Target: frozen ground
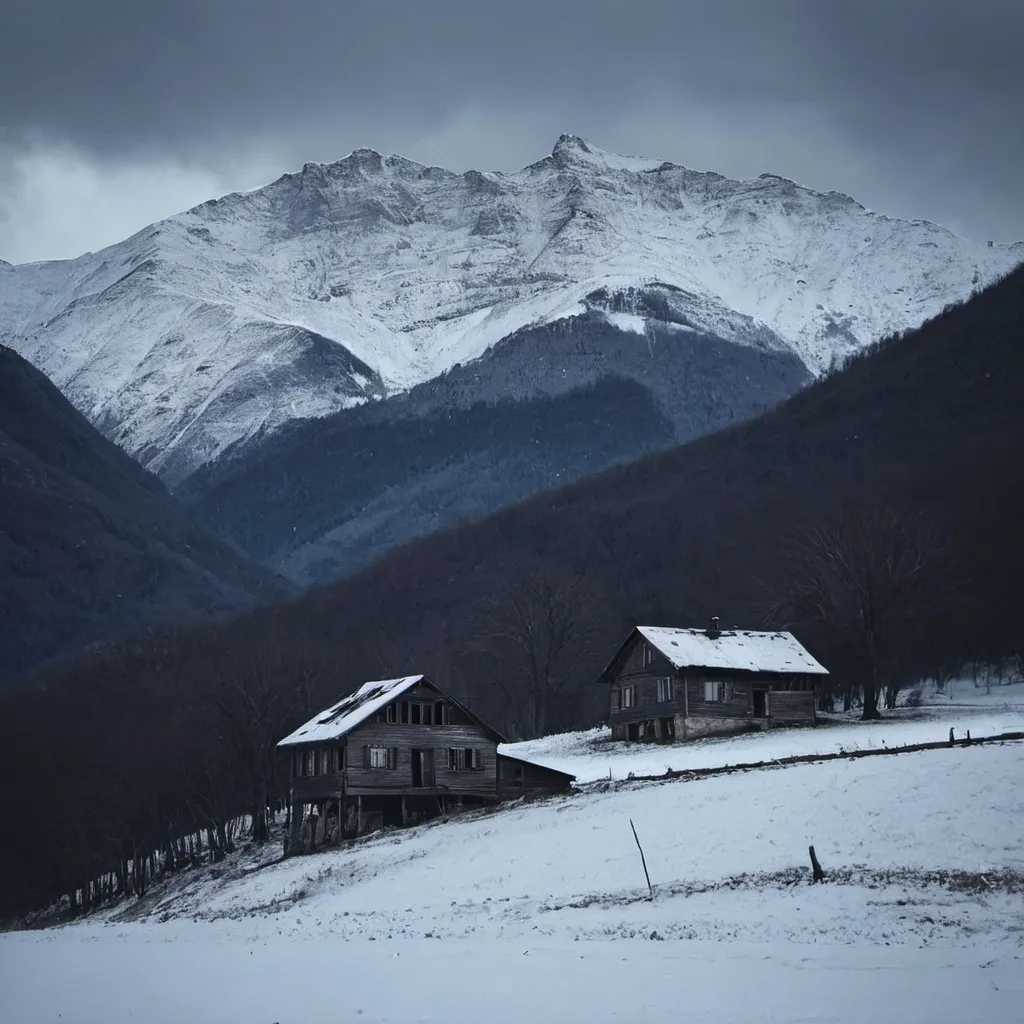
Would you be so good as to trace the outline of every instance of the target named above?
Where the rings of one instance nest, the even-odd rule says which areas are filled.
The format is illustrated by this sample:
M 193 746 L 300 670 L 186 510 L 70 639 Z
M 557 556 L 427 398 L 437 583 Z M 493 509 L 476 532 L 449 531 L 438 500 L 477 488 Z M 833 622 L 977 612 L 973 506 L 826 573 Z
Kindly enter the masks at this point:
M 70 927 L 0 936 L 0 1018 L 6 1021 L 181 1022 L 432 1021 L 484 1011 L 491 1021 L 865 1021 L 1021 1021 L 1024 987 L 1024 742 L 767 769 L 688 782 L 593 784 L 579 794 L 379 835 L 330 853 L 272 863 L 277 850 L 244 851 L 223 864 L 187 872 L 145 897 Z M 974 733 L 1021 724 L 1019 709 L 983 708 L 885 725 L 890 745 L 922 726 L 944 736 L 949 714 L 963 715 Z M 851 724 L 701 746 L 705 751 L 746 749 L 743 743 L 773 742 L 780 756 L 817 737 L 859 728 Z M 831 877 L 825 886 L 808 884 L 805 853 L 812 842 Z M 655 893 L 649 899 L 629 820 L 642 840 Z
M 1024 998 L 1024 964 L 1010 952 L 991 957 L 956 949 L 787 947 L 691 942 L 633 944 L 539 942 L 529 947 L 496 939 L 459 946 L 422 940 L 399 943 L 351 944 L 333 937 L 253 940 L 204 928 L 184 932 L 137 935 L 106 934 L 86 942 L 72 940 L 67 932 L 26 941 L 4 941 L 0 972 L 5 982 L 0 1007 L 10 1024 L 151 1022 L 155 1024 L 298 1024 L 332 1022 L 449 1022 L 479 1019 L 504 1024 L 591 1024 L 602 1021 L 647 1022 L 862 1024 L 869 1021 L 933 1024 L 1019 1021 Z

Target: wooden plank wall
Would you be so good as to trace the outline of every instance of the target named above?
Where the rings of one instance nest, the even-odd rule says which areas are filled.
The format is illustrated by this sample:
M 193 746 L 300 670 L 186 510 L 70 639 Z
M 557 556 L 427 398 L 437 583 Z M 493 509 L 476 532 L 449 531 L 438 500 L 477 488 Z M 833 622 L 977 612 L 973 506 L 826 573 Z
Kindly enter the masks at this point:
M 435 790 L 457 795 L 496 794 L 496 741 L 487 736 L 476 724 L 431 726 L 394 724 L 370 721 L 349 735 L 348 762 L 345 773 L 347 790 L 352 793 L 393 792 L 420 792 L 412 784 L 412 749 L 434 749 Z M 363 748 L 368 745 L 397 748 L 398 759 L 395 769 L 371 769 L 363 767 Z M 480 752 L 482 769 L 478 770 L 449 771 L 447 750 L 451 748 L 473 748 Z
M 739 674 L 725 670 L 704 669 L 688 670 L 678 674 L 663 660 L 659 663 L 657 653 L 654 662 L 648 669 L 640 669 L 640 645 L 637 644 L 620 676 L 610 685 L 610 724 L 617 725 L 689 713 L 690 717 L 740 718 L 752 716 L 752 690 L 755 685 L 770 687 L 769 718 L 790 721 L 812 720 L 814 716 L 814 682 L 811 676 L 770 673 Z M 705 681 L 719 681 L 729 682 L 730 697 L 727 701 L 705 701 Z M 673 701 L 657 702 L 657 679 L 669 675 L 674 677 Z M 623 686 L 633 686 L 635 702 L 632 708 L 616 710 L 616 690 Z
M 787 721 L 812 721 L 815 717 L 815 696 L 814 691 L 797 691 L 773 690 L 768 697 L 769 703 L 770 718 Z

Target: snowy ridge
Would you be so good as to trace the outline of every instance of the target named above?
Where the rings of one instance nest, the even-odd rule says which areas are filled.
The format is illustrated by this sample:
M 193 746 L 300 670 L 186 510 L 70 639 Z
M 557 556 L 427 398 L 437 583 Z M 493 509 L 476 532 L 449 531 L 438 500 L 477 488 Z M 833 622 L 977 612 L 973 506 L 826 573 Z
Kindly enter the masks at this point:
M 172 483 L 242 441 L 297 417 L 315 417 L 408 388 L 472 359 L 522 327 L 577 315 L 600 299 L 626 336 L 640 334 L 652 311 L 634 312 L 621 299 L 650 286 L 666 286 L 675 297 L 675 323 L 737 342 L 792 349 L 814 373 L 877 337 L 917 325 L 1024 260 L 1024 245 L 977 245 L 931 223 L 878 216 L 838 193 L 819 193 L 772 174 L 741 182 L 663 162 L 607 154 L 573 136 L 561 136 L 551 155 L 515 173 L 452 172 L 363 149 L 333 164 L 309 164 L 255 192 L 229 195 L 158 223 L 107 249 L 74 260 L 0 267 L 0 338 L 45 371 L 106 434 Z

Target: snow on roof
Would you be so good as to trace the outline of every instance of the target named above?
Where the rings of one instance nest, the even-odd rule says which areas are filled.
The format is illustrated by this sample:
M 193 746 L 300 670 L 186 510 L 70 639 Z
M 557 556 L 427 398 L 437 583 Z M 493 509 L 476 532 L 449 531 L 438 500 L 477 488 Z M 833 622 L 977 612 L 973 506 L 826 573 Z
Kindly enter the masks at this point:
M 707 629 L 638 626 L 638 632 L 676 667 L 726 668 L 745 671 L 787 673 L 828 674 L 827 670 L 810 655 L 790 632 L 765 632 L 741 630 L 723 630 L 716 636 L 709 636 Z
M 279 742 L 278 747 L 305 744 L 313 742 L 329 742 L 340 738 L 388 704 L 391 700 L 415 686 L 424 679 L 423 674 L 392 679 L 366 682 L 354 693 L 321 712 Z

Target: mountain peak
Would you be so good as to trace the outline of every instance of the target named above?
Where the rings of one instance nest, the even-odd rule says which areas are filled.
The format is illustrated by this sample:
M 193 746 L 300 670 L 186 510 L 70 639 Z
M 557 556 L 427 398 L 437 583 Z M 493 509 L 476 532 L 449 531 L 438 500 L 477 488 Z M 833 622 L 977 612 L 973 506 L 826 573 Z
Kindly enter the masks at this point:
M 569 156 L 573 154 L 591 154 L 592 150 L 582 138 L 573 134 L 566 133 L 562 133 L 559 137 L 552 151 L 552 156 L 557 159 L 561 156 Z
M 637 173 L 659 169 L 664 165 L 663 161 L 623 155 L 600 149 L 582 138 L 573 134 L 563 133 L 559 137 L 552 151 L 550 159 L 559 170 L 569 167 L 586 167 L 597 170 L 623 170 Z
M 522 171 L 460 174 L 361 147 L 335 163 L 310 165 L 252 193 L 237 193 L 143 230 L 120 244 L 71 264 L 0 270 L 0 321 L 5 339 L 38 363 L 118 441 L 173 483 L 240 443 L 295 419 L 327 415 L 431 380 L 454 364 L 474 360 L 524 327 L 572 318 L 586 296 L 602 288 L 615 293 L 659 281 L 679 290 L 667 322 L 682 323 L 726 341 L 755 338 L 754 321 L 790 347 L 812 373 L 882 335 L 916 326 L 1022 259 L 1022 248 L 977 246 L 923 225 L 877 217 L 838 195 L 823 195 L 773 174 L 748 182 L 607 151 L 566 132 L 543 159 Z M 662 313 L 621 308 L 633 325 Z
M 360 170 L 364 172 L 375 173 L 380 172 L 383 167 L 383 158 L 381 154 L 373 149 L 364 147 L 354 150 L 335 165 L 345 169 Z

